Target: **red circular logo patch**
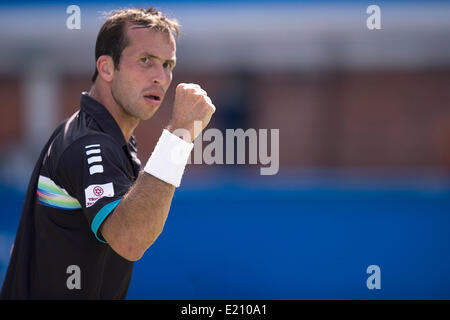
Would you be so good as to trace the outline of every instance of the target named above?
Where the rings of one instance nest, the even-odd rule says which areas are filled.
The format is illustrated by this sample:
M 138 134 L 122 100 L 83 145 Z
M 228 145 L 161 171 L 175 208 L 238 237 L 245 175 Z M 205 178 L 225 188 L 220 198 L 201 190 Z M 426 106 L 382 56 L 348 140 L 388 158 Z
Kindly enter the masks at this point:
M 101 197 L 99 196 L 103 195 L 104 191 L 102 187 L 98 186 L 96 186 L 95 188 L 94 186 L 93 192 L 96 196 Z

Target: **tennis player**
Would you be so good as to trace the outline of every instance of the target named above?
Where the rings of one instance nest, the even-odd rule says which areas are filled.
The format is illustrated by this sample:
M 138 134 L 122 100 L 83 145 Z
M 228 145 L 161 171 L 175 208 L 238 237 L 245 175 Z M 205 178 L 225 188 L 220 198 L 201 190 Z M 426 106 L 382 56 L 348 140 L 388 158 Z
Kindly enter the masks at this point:
M 203 131 L 216 110 L 207 93 L 196 84 L 179 84 L 176 89 L 172 118 L 163 131 L 151 156 L 141 171 L 141 164 L 137 157 L 136 143 L 133 133 L 140 121 L 150 119 L 158 109 L 172 80 L 172 72 L 176 62 L 176 46 L 175 39 L 179 32 L 179 25 L 176 20 L 167 18 L 162 12 L 151 9 L 126 9 L 113 12 L 100 29 L 95 48 L 96 67 L 90 91 L 81 94 L 80 110 L 56 128 L 43 150 L 32 174 L 1 295 L 2 299 L 125 299 L 135 261 L 139 260 L 162 232 L 170 207 L 175 188 L 179 187 L 195 138 L 201 132 L 194 132 L 194 121 L 201 121 Z

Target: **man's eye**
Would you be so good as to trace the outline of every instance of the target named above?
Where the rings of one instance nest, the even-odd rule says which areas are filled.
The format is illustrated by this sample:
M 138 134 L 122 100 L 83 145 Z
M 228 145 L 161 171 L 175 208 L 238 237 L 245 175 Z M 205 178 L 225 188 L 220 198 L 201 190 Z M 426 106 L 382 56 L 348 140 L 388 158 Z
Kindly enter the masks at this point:
M 166 69 L 171 69 L 172 68 L 172 64 L 168 62 L 164 62 L 163 64 L 163 68 Z
M 145 64 L 149 63 L 150 61 L 148 57 L 144 57 L 140 59 L 141 62 Z

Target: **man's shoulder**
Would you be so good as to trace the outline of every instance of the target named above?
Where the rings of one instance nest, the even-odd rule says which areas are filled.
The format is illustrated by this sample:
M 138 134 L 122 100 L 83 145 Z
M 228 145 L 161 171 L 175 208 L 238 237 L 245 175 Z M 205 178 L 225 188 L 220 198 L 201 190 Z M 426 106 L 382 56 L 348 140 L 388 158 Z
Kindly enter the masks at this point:
M 119 153 L 122 147 L 116 143 L 113 137 L 102 131 L 96 124 L 91 122 L 89 118 L 85 117 L 82 113 L 77 112 L 56 129 L 58 131 L 50 145 L 43 164 L 51 171 L 55 171 L 64 156 L 65 162 L 78 159 L 83 158 L 86 153 L 92 153 L 101 148 L 108 152 Z
M 59 163 L 63 159 L 67 161 L 71 159 L 75 160 L 98 153 L 107 154 L 112 154 L 118 156 L 122 153 L 121 145 L 117 144 L 113 137 L 101 131 L 87 131 L 80 135 L 68 139 L 67 137 L 63 138 L 61 142 L 62 146 L 57 157 Z

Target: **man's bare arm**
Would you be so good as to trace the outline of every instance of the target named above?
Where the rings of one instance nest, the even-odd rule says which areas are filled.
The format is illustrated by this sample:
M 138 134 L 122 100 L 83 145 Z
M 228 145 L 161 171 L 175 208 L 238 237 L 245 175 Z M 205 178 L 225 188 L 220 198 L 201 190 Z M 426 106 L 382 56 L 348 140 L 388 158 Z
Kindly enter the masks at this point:
M 115 209 L 105 220 L 99 229 L 102 235 L 114 251 L 126 259 L 132 261 L 139 260 L 145 252 L 153 243 L 161 233 L 168 215 L 175 190 L 174 186 L 155 177 L 142 170 L 136 181 Z M 175 133 L 177 129 L 183 129 L 190 133 L 179 137 L 185 140 L 192 142 L 200 132 L 194 132 L 194 121 L 201 121 L 203 130 L 210 120 L 215 108 L 207 94 L 198 85 L 188 84 L 181 84 L 177 86 L 172 119 L 167 127 L 168 131 Z
M 175 187 L 141 170 L 139 177 L 110 216 L 103 223 L 100 230 L 103 236 L 110 246 L 120 255 L 126 259 L 132 261 L 139 260 L 147 248 L 155 241 L 162 231 L 168 215 Z

